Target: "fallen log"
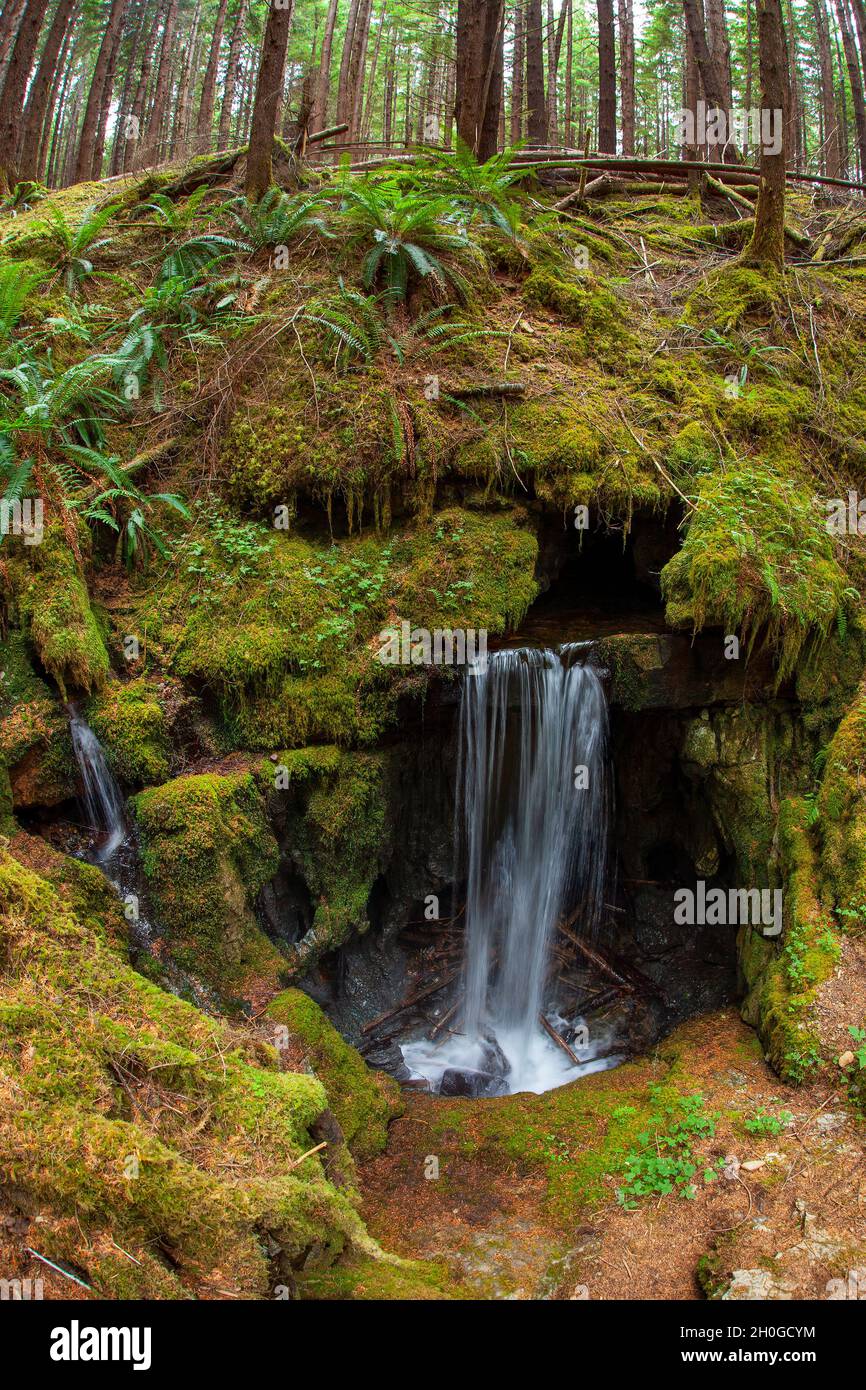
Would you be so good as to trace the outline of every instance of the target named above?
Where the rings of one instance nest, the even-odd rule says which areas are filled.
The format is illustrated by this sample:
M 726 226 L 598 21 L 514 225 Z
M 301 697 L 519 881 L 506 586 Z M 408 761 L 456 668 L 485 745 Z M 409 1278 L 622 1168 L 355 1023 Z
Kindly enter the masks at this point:
M 407 998 L 393 1008 L 380 1015 L 363 1026 L 361 1032 L 365 1035 L 371 1032 L 382 1024 L 419 1002 L 440 990 L 453 981 L 460 973 L 460 969 L 455 969 L 446 974 L 441 980 L 423 988 Z
M 571 1048 L 552 1026 L 540 1010 L 538 1017 L 542 1026 L 545 1031 L 551 1038 L 568 1056 L 575 1065 L 580 1065 L 580 1060 Z

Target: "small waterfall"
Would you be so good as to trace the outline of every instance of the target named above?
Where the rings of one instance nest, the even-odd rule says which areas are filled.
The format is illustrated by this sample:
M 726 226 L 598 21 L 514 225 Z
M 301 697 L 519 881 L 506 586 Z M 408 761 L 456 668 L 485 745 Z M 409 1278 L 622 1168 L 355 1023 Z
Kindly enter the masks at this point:
M 103 836 L 96 853 L 97 862 L 104 863 L 110 860 L 127 838 L 127 826 L 123 799 L 118 786 L 108 766 L 103 749 L 91 728 L 80 716 L 74 706 L 70 706 L 70 729 L 73 748 L 82 779 L 84 807 L 90 826 Z
M 527 649 L 507 650 L 490 655 L 485 670 L 466 676 L 461 698 L 457 795 L 455 880 L 466 879 L 464 980 L 460 1035 L 437 1047 L 415 1042 L 403 1048 L 407 1063 L 436 1087 L 450 1067 L 506 1077 L 492 1089 L 542 1091 L 572 1078 L 578 1071 L 542 1030 L 538 1018 L 544 999 L 552 937 L 558 919 L 575 903 L 581 907 L 577 928 L 590 934 L 598 924 L 604 895 L 608 825 L 607 712 L 603 688 L 595 670 L 581 661 L 586 652 L 570 647 L 559 651 Z M 581 1070 L 597 1069 L 590 1060 Z

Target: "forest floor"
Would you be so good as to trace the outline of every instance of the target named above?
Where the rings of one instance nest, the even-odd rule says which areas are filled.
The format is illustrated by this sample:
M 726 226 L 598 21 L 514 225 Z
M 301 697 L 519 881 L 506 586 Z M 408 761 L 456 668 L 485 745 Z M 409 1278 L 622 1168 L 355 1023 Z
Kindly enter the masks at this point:
M 541 1096 L 522 1095 L 491 1101 L 451 1101 L 410 1093 L 405 1114 L 391 1126 L 387 1151 L 361 1169 L 367 1227 L 390 1252 L 450 1270 L 450 1296 L 490 1299 L 695 1299 L 705 1296 L 828 1299 L 858 1268 L 866 1281 L 866 1126 L 846 1104 L 844 1090 L 826 1079 L 798 1089 L 780 1082 L 765 1063 L 755 1035 L 731 1010 L 689 1022 L 648 1057 Z M 681 1092 L 700 1093 L 715 1132 L 696 1139 L 693 1158 L 698 1173 L 690 1200 L 675 1192 L 638 1198 L 630 1211 L 616 1197 L 631 1139 L 611 1139 L 624 1111 L 642 1112 L 650 1087 L 674 1085 Z M 326 1274 L 312 1278 L 307 1297 L 376 1297 L 365 1283 L 372 1273 L 366 1260 L 348 1283 L 343 1269 L 338 1292 Z M 749 1132 L 744 1121 L 758 1113 L 782 1118 L 785 1127 L 775 1134 Z M 725 1171 L 711 1183 L 701 1177 L 722 1159 Z

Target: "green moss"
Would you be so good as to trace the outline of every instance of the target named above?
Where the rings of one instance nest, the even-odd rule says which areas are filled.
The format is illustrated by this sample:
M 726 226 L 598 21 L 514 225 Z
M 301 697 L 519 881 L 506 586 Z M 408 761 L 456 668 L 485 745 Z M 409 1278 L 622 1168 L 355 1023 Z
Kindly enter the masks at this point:
M 77 1263 L 100 1292 L 173 1297 L 218 1286 L 246 1297 L 266 1297 L 280 1268 L 268 1262 L 276 1251 L 286 1271 L 315 1247 L 319 1261 L 333 1259 L 350 1241 L 367 1255 L 376 1254 L 349 1199 L 326 1180 L 317 1157 L 294 1162 L 311 1147 L 309 1130 L 326 1105 L 324 1090 L 313 1077 L 262 1069 L 249 1041 L 136 976 L 104 930 L 93 933 L 47 882 L 0 850 L 0 1170 L 23 1211 L 41 1215 L 40 1249 Z M 119 1275 L 117 1266 L 102 1264 L 112 1240 L 136 1258 L 158 1242 L 172 1250 L 172 1271 L 159 1279 L 148 1258 Z
M 339 753 L 335 750 L 322 750 L 313 763 L 307 750 L 280 755 L 276 768 L 287 803 L 285 839 L 310 892 L 315 908 L 312 926 L 291 952 L 290 963 L 294 975 L 303 974 L 324 954 L 342 945 L 354 931 L 362 935 L 369 927 L 367 904 L 390 838 L 386 806 L 386 753 Z M 274 786 L 275 767 L 268 763 L 260 775 Z
M 814 1015 L 814 1005 L 818 986 L 831 975 L 839 959 L 839 944 L 828 913 L 816 896 L 817 862 L 809 831 L 807 806 L 801 798 L 784 800 L 779 810 L 779 840 L 784 882 L 784 930 L 780 948 L 770 962 L 760 983 L 757 1004 L 757 1026 L 768 1060 L 782 1078 L 794 1083 L 801 1082 L 822 1063 L 821 1048 Z
M 765 318 L 772 313 L 782 297 L 781 284 L 777 279 L 761 270 L 734 265 L 725 267 L 707 276 L 689 298 L 686 307 L 686 319 L 702 328 L 713 326 L 721 331 L 726 332 L 740 325 L 744 320 L 760 316 Z
M 102 631 L 92 609 L 87 586 L 80 566 L 57 528 L 48 527 L 42 544 L 15 553 L 8 563 L 12 584 L 11 604 L 14 617 L 28 636 L 45 670 L 56 682 L 65 701 L 68 688 L 89 692 L 102 686 L 108 674 L 109 662 Z
M 372 1072 L 354 1048 L 346 1043 L 314 1001 L 299 990 L 291 989 L 280 994 L 268 1007 L 267 1017 L 284 1026 L 303 1043 L 309 1061 L 325 1088 L 329 1102 L 351 1151 L 357 1158 L 365 1158 L 382 1151 L 386 1143 L 388 1122 L 402 1110 L 397 1084 L 382 1073 Z
M 779 680 L 792 672 L 804 651 L 812 644 L 820 644 L 835 627 L 844 635 L 849 611 L 857 597 L 834 551 L 833 543 L 812 500 L 810 488 L 765 465 L 741 463 L 721 474 L 703 476 L 682 548 L 661 571 L 667 618 L 673 626 L 689 626 L 696 632 L 706 625 L 721 626 L 727 632 L 741 632 L 749 651 L 759 638 L 777 651 Z
M 8 786 L 9 810 L 13 803 L 19 807 L 56 805 L 75 794 L 76 772 L 69 731 L 69 723 L 55 693 L 48 684 L 35 675 L 32 664 L 29 645 L 21 632 L 10 632 L 4 642 L 0 642 L 0 763 L 6 770 L 4 786 Z
M 438 1263 L 414 1261 L 387 1262 L 357 1255 L 329 1268 L 312 1274 L 302 1273 L 297 1281 L 300 1299 L 320 1301 L 417 1301 L 471 1298 L 472 1294 L 455 1284 L 453 1272 L 446 1266 Z
M 170 750 L 164 712 L 159 702 L 156 687 L 142 678 L 126 683 L 111 682 L 101 694 L 87 704 L 86 717 L 103 746 L 111 770 L 120 781 L 130 786 L 139 786 L 164 782 L 169 774 Z
M 388 667 L 376 659 L 383 628 L 404 619 L 414 627 L 505 631 L 519 622 L 537 592 L 534 576 L 537 547 L 526 513 L 516 507 L 487 513 L 451 508 L 435 513 L 430 522 L 393 531 L 387 539 L 377 535 L 356 536 L 330 546 L 229 519 L 211 509 L 205 523 L 179 547 L 177 562 L 161 587 L 142 600 L 137 623 L 149 633 L 150 645 L 179 677 L 206 684 L 217 693 L 227 738 L 232 746 L 267 748 L 304 745 L 314 740 L 373 743 L 394 718 L 399 684 L 420 678 L 418 668 Z
M 155 914 L 176 962 L 225 994 L 240 993 L 256 978 L 276 983 L 285 963 L 258 927 L 251 908 L 258 891 L 277 870 L 277 846 L 265 820 L 262 798 L 250 774 L 206 774 L 178 778 L 162 786 L 139 793 L 132 801 L 142 837 L 142 863 L 154 901 Z
M 522 296 L 527 304 L 552 309 L 568 323 L 580 325 L 589 335 L 603 335 L 608 338 L 617 336 L 622 319 L 622 309 L 614 294 L 589 275 L 583 275 L 580 284 L 563 280 L 546 268 L 539 268 L 532 271 L 523 284 Z

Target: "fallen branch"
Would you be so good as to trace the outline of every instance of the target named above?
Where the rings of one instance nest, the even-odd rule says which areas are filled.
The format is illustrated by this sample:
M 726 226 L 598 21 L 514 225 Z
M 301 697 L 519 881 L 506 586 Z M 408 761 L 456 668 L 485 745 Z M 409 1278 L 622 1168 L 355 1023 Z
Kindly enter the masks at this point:
M 552 1026 L 540 1010 L 538 1017 L 541 1024 L 547 1034 L 567 1055 L 575 1065 L 580 1065 L 580 1060 L 571 1048 Z

